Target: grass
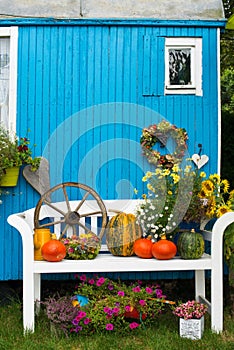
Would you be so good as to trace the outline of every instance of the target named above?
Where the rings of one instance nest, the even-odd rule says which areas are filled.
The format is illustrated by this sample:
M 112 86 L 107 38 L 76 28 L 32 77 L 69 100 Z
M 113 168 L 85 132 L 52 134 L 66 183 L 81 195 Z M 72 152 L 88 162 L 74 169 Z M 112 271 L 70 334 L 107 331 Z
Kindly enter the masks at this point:
M 106 350 L 134 350 L 138 349 L 151 350 L 180 350 L 195 349 L 224 350 L 233 349 L 234 339 L 234 320 L 229 309 L 225 309 L 224 332 L 220 334 L 213 333 L 210 329 L 210 316 L 206 314 L 205 323 L 205 329 L 204 334 L 201 340 L 194 341 L 187 339 L 182 339 L 178 334 L 178 318 L 169 311 L 159 317 L 155 324 L 148 328 L 134 331 L 123 337 L 112 334 L 97 334 L 87 337 L 75 335 L 69 338 L 63 337 L 59 338 L 50 333 L 50 329 L 48 321 L 43 313 L 37 318 L 36 323 L 35 332 L 24 336 L 22 322 L 22 307 L 20 299 L 14 298 L 9 304 L 0 307 L 0 350 L 82 350 L 99 350 L 103 348 Z

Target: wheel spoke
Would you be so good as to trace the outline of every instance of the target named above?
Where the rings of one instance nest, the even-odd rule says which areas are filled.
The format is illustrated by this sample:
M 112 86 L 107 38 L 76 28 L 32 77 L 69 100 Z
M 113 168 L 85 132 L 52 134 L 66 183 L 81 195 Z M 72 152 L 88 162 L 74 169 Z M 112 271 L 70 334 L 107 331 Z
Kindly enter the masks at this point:
M 65 216 L 66 214 L 61 210 L 55 206 L 51 203 L 46 200 L 44 200 L 44 203 L 53 209 L 61 214 L 63 215 L 61 216 Z
M 80 215 L 80 217 L 88 217 L 93 215 L 100 214 L 103 212 L 101 211 L 98 211 L 94 212 L 87 213 Z
M 73 234 L 74 235 L 76 235 L 76 229 L 74 225 L 72 226 Z
M 67 193 L 66 188 L 67 187 L 63 186 L 63 191 L 67 206 L 68 210 L 71 211 L 70 203 L 68 197 Z
M 78 225 L 84 229 L 86 231 L 90 231 L 91 232 L 90 228 L 87 227 L 79 221 L 78 224 Z
M 86 193 L 83 197 L 74 211 L 78 212 L 78 211 L 82 205 L 85 201 L 89 194 L 89 192 L 86 192 Z
M 41 224 L 39 227 L 39 228 L 46 227 L 53 225 L 60 224 L 60 223 L 64 223 L 65 221 L 65 219 L 61 219 L 63 220 L 48 222 L 50 223 Z
M 62 239 L 66 232 L 69 226 L 70 225 L 66 224 L 63 230 L 60 235 L 59 239 Z

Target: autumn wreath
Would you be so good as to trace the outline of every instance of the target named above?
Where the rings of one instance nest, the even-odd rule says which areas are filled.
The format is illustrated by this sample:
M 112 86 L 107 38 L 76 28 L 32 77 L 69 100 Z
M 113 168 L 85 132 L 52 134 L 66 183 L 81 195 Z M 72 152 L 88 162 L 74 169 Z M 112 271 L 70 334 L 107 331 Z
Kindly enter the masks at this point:
M 175 164 L 180 163 L 184 156 L 187 149 L 187 144 L 188 136 L 186 130 L 183 128 L 178 128 L 168 122 L 164 120 L 157 125 L 155 124 L 143 129 L 142 134 L 140 139 L 140 143 L 142 147 L 144 156 L 146 156 L 149 162 L 155 165 L 161 165 L 166 168 L 172 168 Z M 160 147 L 165 147 L 167 143 L 168 139 L 172 139 L 172 140 L 176 145 L 174 153 L 170 154 L 161 155 L 159 151 L 152 149 L 157 143 L 160 144 Z

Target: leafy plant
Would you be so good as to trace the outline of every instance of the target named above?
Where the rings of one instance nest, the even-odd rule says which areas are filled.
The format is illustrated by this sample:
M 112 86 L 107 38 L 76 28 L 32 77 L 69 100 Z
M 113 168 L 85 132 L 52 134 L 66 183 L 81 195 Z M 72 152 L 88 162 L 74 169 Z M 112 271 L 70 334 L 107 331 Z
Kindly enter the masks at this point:
M 89 334 L 96 333 L 111 332 L 126 333 L 134 329 L 150 323 L 160 315 L 165 306 L 165 297 L 157 284 L 144 284 L 140 281 L 128 284 L 120 281 L 114 281 L 104 277 L 97 276 L 93 278 L 89 278 L 85 275 L 78 276 L 79 282 L 76 290 L 73 296 L 69 299 L 65 298 L 68 307 L 64 309 L 64 299 L 60 299 L 56 300 L 51 298 L 46 301 L 46 312 L 48 317 L 51 321 L 55 320 L 55 324 L 68 334 L 69 333 Z
M 25 137 L 18 138 L 15 134 L 12 134 L 1 126 L 0 129 L 0 178 L 6 173 L 6 169 L 25 164 L 31 165 L 31 170 L 34 171 L 38 169 L 41 159 L 40 157 L 32 158 L 32 151 L 29 147 L 30 143 L 29 139 Z
M 197 200 L 195 192 L 201 183 L 204 175 L 203 172 L 197 175 L 190 165 L 188 165 L 183 169 L 176 165 L 175 165 L 170 169 L 165 169 L 162 167 L 157 167 L 155 172 L 148 171 L 142 179 L 142 181 L 146 183 L 148 193 L 143 195 L 144 201 L 136 208 L 136 214 L 139 222 L 143 229 L 143 237 L 151 236 L 152 240 L 156 240 L 163 235 L 170 237 L 175 233 L 179 224 L 184 218 L 187 211 L 190 205 L 190 211 L 186 217 L 188 221 L 199 221 L 197 209 Z M 201 203 L 199 205 L 201 208 Z

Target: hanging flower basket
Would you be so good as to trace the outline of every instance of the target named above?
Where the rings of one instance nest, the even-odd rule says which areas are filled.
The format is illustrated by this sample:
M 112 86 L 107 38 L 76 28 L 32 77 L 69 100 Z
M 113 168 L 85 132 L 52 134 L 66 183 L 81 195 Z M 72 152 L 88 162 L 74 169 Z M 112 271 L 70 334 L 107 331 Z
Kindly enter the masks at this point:
M 3 187 L 12 187 L 17 186 L 19 174 L 20 167 L 13 167 L 11 168 L 7 168 L 5 172 L 6 172 L 5 175 L 2 176 L 0 182 L 0 186 Z

